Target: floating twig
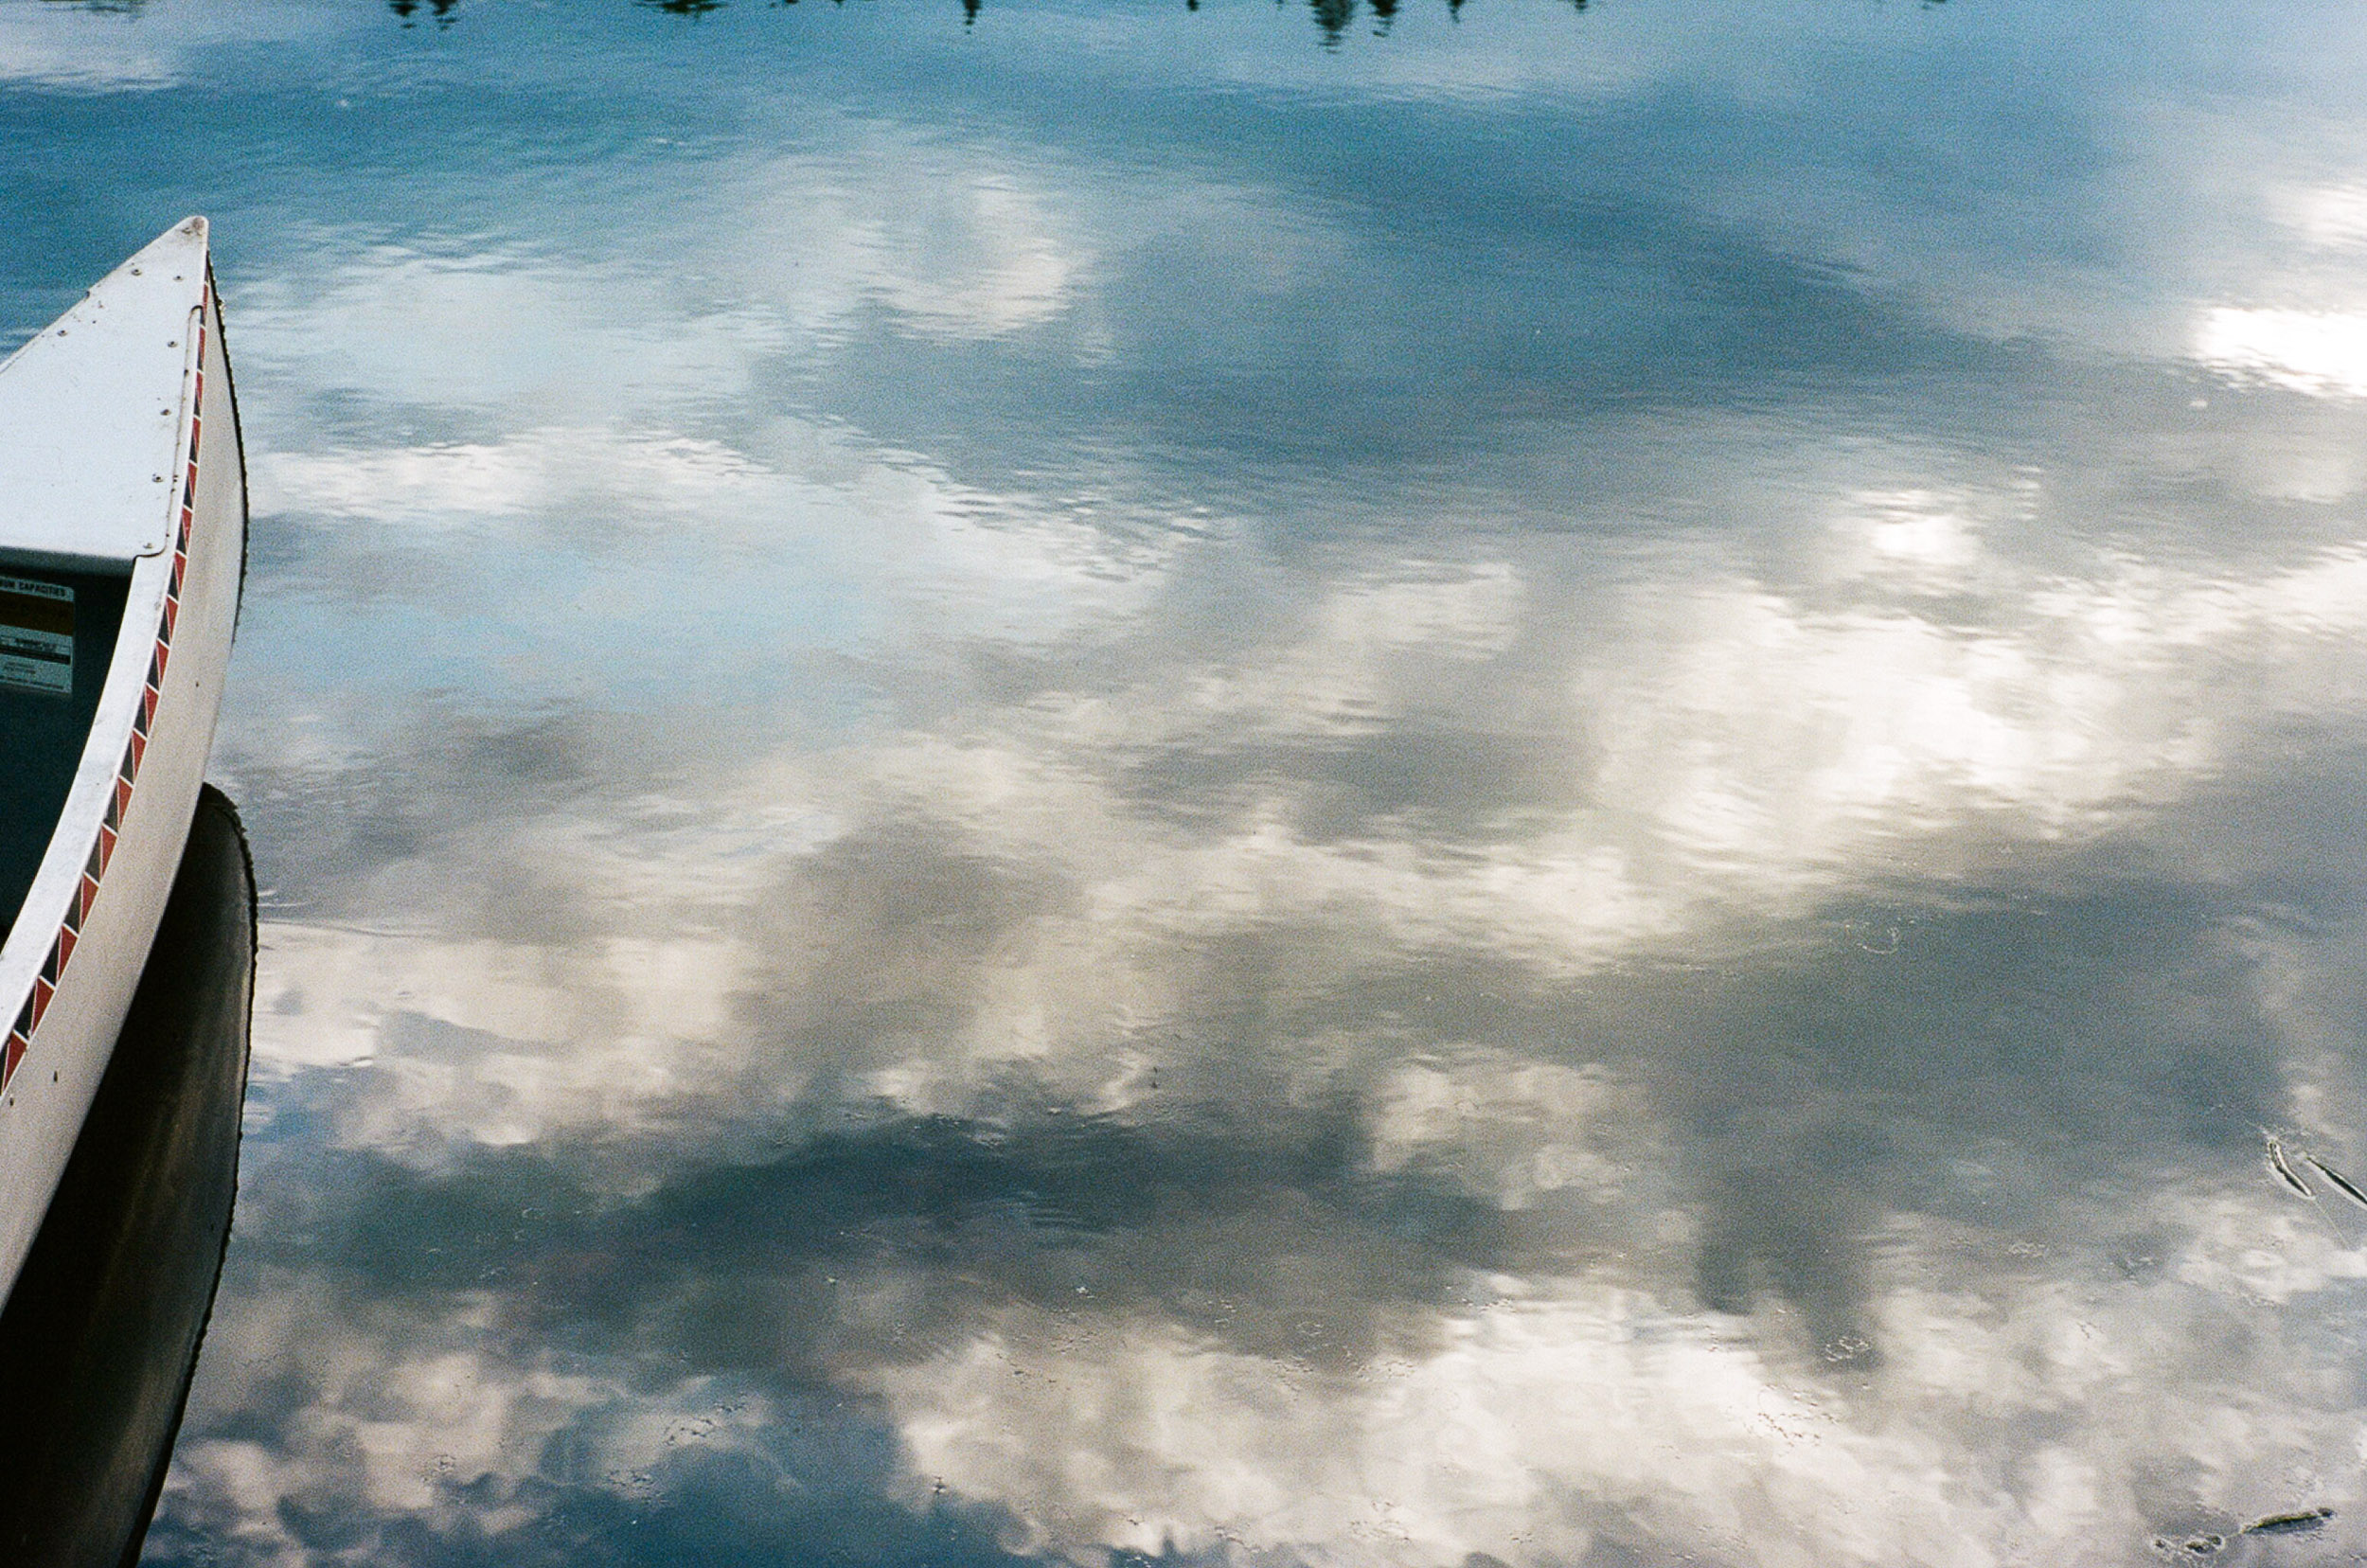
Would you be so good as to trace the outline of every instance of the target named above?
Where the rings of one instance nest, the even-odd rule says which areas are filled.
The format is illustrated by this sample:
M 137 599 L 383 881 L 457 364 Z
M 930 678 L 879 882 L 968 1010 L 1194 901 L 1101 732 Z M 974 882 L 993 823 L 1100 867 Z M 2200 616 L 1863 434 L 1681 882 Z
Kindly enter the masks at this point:
M 2299 1195 L 2314 1201 L 2315 1195 L 2311 1187 L 2300 1177 L 2287 1161 L 2279 1140 L 2273 1135 L 2265 1134 L 2269 1160 L 2274 1173 Z
M 2367 1208 L 2367 1194 L 2323 1162 L 2311 1155 L 2305 1154 L 2303 1158 L 2346 1196 L 2363 1208 Z

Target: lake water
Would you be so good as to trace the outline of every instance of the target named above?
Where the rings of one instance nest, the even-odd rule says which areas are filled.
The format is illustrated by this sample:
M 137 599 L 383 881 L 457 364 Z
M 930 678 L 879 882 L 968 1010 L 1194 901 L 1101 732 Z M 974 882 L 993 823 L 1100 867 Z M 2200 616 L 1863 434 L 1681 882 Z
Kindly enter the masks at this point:
M 236 1239 L 148 1561 L 194 1565 L 1291 1563 L 1430 1568 L 2346 1562 L 2367 1547 L 2367 17 L 2354 5 L 1373 0 L 802 0 L 0 2 L 0 329 L 11 345 L 185 212 L 209 214 L 252 472 L 253 565 L 214 775 L 244 807 L 265 895 L 248 1141 Z

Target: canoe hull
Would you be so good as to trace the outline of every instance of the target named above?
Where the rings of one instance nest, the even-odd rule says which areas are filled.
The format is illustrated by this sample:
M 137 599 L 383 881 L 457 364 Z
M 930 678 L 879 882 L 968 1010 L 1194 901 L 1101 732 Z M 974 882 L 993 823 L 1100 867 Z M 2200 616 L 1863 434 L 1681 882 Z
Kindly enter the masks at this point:
M 197 220 L 173 234 L 195 233 L 195 254 L 179 261 L 200 275 L 201 297 L 180 331 L 193 339 L 180 390 L 181 434 L 166 547 L 133 561 L 123 618 L 90 738 L 51 846 L 0 955 L 0 1017 L 10 1016 L 0 1096 L 0 1293 L 12 1287 L 86 1117 L 129 1007 L 182 855 L 211 745 L 237 615 L 244 557 L 246 508 L 242 455 L 219 313 L 204 252 L 205 227 Z

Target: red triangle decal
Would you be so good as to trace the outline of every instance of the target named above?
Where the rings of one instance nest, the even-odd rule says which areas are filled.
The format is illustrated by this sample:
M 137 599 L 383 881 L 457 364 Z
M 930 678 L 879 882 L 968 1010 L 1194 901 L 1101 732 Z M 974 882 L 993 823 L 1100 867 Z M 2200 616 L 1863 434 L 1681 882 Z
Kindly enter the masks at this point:
M 33 994 L 33 1025 L 38 1027 L 55 992 L 55 986 L 45 978 L 36 978 Z
M 62 929 L 58 938 L 61 972 L 70 960 L 75 944 L 78 938 L 76 933 L 70 929 Z

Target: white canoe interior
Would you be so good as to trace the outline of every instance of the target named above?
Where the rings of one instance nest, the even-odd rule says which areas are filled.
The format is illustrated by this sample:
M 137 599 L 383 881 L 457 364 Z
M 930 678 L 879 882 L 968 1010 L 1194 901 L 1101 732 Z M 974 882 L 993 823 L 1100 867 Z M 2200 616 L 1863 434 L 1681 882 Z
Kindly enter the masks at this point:
M 0 1298 L 12 1284 L 81 1126 L 149 951 L 183 848 L 210 745 L 238 605 L 246 530 L 243 466 L 203 219 L 190 218 L 147 246 L 0 365 L 0 913 L 9 920 L 0 967 Z

